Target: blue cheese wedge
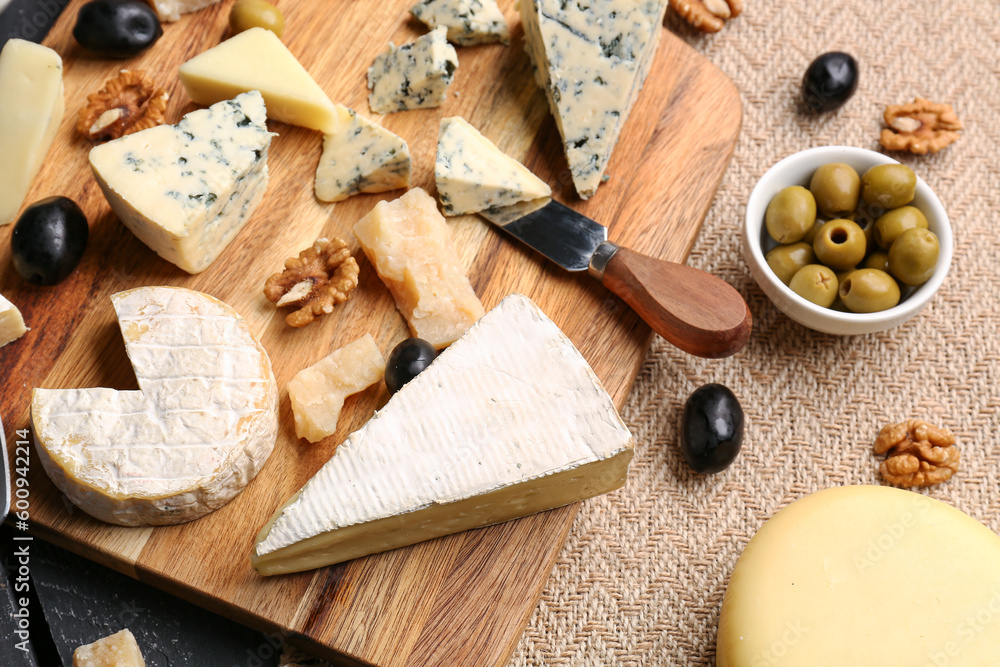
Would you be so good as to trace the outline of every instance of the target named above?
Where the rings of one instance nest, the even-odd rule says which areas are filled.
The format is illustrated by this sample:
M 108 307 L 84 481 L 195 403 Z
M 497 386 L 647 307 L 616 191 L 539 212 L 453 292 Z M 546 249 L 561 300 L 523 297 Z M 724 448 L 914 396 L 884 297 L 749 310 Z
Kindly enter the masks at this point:
M 458 66 L 457 52 L 447 41 L 447 29 L 442 26 L 398 48 L 390 42 L 388 50 L 378 55 L 368 73 L 369 103 L 372 111 L 378 113 L 389 113 L 404 110 L 436 107 L 441 105 L 446 97 L 448 87 Z
M 33 390 L 30 417 L 41 463 L 56 486 L 76 505 L 99 520 L 124 525 L 167 525 L 193 520 L 226 504 L 252 480 L 270 455 L 278 434 L 278 393 L 269 358 L 245 321 L 228 305 L 208 295 L 178 287 L 141 287 L 111 296 L 139 388 L 137 392 L 101 388 Z
M 338 105 L 338 124 L 334 132 L 324 136 L 323 152 L 316 172 L 315 183 L 316 197 L 323 201 L 332 202 L 340 201 L 359 193 L 376 193 L 409 187 L 411 168 L 411 159 L 407 143 L 400 137 L 342 105 Z
M 244 226 L 262 199 L 268 183 L 267 153 L 272 135 L 266 128 L 266 110 L 261 95 L 254 91 L 188 114 L 175 126 L 165 125 L 147 129 L 95 147 L 90 151 L 90 164 L 106 199 L 125 226 L 161 257 L 192 274 L 206 270 Z
M 250 560 L 258 572 L 268 575 L 307 570 L 554 508 L 619 488 L 624 484 L 633 454 L 633 439 L 600 381 L 567 337 L 526 296 L 509 295 L 413 380 L 403 386 L 367 424 L 349 436 L 317 474 L 274 515 L 260 531 Z
M 620 133 L 646 77 L 657 46 L 667 0 L 594 0 L 585 4 L 560 0 L 520 0 L 520 11 L 525 33 L 525 47 L 534 64 L 536 80 L 545 92 L 562 138 L 569 167 L 576 190 L 582 198 L 588 198 L 596 192 Z
M 445 215 L 457 215 L 501 207 L 552 195 L 550 187 L 519 162 L 502 152 L 488 139 L 461 117 L 450 117 L 441 120 L 435 166 L 436 187 Z
M 509 44 L 510 38 L 508 25 L 495 0 L 422 0 L 409 9 L 413 16 L 432 29 L 442 26 L 447 29 L 447 39 L 454 44 L 465 46 L 495 42 Z

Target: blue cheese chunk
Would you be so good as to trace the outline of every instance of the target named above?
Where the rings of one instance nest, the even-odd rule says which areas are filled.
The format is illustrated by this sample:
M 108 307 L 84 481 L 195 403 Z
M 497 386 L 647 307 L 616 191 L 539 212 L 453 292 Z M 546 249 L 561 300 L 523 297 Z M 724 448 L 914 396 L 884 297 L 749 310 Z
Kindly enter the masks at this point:
M 461 117 L 450 117 L 441 120 L 435 167 L 436 187 L 445 215 L 457 215 L 502 207 L 551 195 L 551 188 L 515 159 L 502 152 L 488 139 Z
M 525 33 L 525 47 L 534 64 L 536 80 L 545 92 L 562 138 L 567 159 L 576 190 L 582 198 L 588 198 L 596 192 L 619 135 L 646 77 L 657 46 L 667 0 L 591 0 L 587 2 L 559 0 L 520 0 L 520 10 Z
M 324 136 L 324 149 L 316 172 L 315 185 L 316 195 L 320 200 L 330 202 L 340 201 L 359 193 L 376 193 L 408 187 L 411 173 L 411 160 L 408 145 L 401 137 L 359 115 L 354 111 L 342 105 L 337 105 L 339 122 L 336 131 Z
M 90 164 L 106 199 L 125 226 L 161 257 L 192 274 L 205 270 L 237 235 L 262 199 L 268 182 L 267 153 L 272 135 L 266 128 L 266 109 L 260 92 L 252 91 L 188 114 L 175 126 L 163 125 L 138 132 L 93 148 L 90 153 Z
M 446 98 L 448 87 L 458 66 L 457 52 L 447 41 L 447 30 L 443 25 L 407 44 L 397 47 L 390 42 L 388 50 L 378 55 L 368 73 L 369 102 L 372 112 L 387 113 L 410 109 L 430 108 L 440 106 Z
M 409 9 L 413 16 L 432 29 L 443 26 L 447 29 L 447 37 L 450 42 L 461 46 L 465 46 L 495 42 L 510 44 L 510 35 L 508 25 L 495 0 L 422 0 Z

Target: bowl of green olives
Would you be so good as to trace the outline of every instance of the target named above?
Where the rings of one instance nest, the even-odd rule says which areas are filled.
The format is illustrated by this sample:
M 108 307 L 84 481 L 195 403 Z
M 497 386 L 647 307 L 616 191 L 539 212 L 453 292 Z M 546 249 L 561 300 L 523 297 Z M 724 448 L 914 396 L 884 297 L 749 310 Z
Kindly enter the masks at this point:
M 895 327 L 916 315 L 929 303 L 949 272 L 953 249 L 952 227 L 940 201 L 927 184 L 910 168 L 881 153 L 855 147 L 827 146 L 805 150 L 782 159 L 765 173 L 749 196 L 743 233 L 743 252 L 754 279 L 779 310 L 798 323 L 821 332 L 844 335 L 873 333 Z

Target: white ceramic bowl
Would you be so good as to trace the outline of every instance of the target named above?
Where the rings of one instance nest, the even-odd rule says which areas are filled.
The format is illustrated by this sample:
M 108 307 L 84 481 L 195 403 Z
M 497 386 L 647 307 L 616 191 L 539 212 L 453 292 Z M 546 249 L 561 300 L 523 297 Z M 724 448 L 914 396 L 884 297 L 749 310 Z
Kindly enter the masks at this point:
M 852 335 L 878 332 L 894 327 L 913 317 L 926 306 L 947 276 L 953 253 L 953 237 L 949 219 L 939 199 L 918 174 L 914 205 L 922 210 L 928 219 L 929 229 L 939 238 L 940 252 L 936 269 L 929 280 L 903 299 L 897 306 L 881 312 L 860 314 L 823 308 L 801 297 L 780 281 L 766 263 L 762 246 L 766 207 L 774 195 L 785 187 L 795 185 L 808 186 L 813 172 L 822 165 L 833 162 L 842 162 L 852 166 L 861 174 L 874 165 L 898 162 L 883 154 L 864 149 L 844 146 L 827 146 L 805 150 L 786 157 L 768 170 L 753 189 L 747 205 L 743 236 L 744 255 L 754 279 L 779 310 L 795 321 L 814 330 L 839 335 Z

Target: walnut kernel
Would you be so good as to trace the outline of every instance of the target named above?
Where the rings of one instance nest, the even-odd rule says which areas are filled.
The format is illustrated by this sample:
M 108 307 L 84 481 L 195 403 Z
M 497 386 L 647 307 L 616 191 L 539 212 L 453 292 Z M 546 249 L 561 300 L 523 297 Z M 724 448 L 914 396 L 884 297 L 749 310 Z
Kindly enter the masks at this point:
M 290 306 L 298 309 L 286 316 L 286 322 L 293 327 L 305 326 L 321 316 L 332 312 L 335 305 L 345 302 L 358 284 L 359 268 L 344 240 L 335 238 L 331 240 L 321 238 L 296 257 L 285 260 L 285 271 L 269 276 L 264 287 L 264 296 L 279 307 Z
M 889 105 L 884 112 L 884 120 L 888 127 L 882 130 L 880 140 L 881 145 L 889 150 L 905 150 L 915 154 L 924 154 L 938 151 L 957 140 L 959 136 L 957 132 L 963 128 L 951 105 L 934 103 L 922 98 L 916 98 L 912 104 Z
M 87 96 L 87 105 L 80 110 L 77 125 L 78 133 L 93 141 L 111 140 L 165 123 L 164 114 L 169 96 L 165 89 L 159 87 L 144 71 L 121 70 L 118 77 L 108 80 L 99 92 Z
M 884 479 L 891 484 L 899 486 L 929 486 L 946 481 L 958 470 L 960 459 L 954 435 L 945 429 L 939 428 L 920 420 L 912 419 L 901 423 L 889 425 L 881 429 L 874 445 L 874 453 L 888 455 L 879 468 Z
M 727 19 L 738 17 L 744 8 L 743 0 L 670 0 L 670 5 L 675 12 L 699 31 L 706 32 L 717 32 L 721 30 Z

